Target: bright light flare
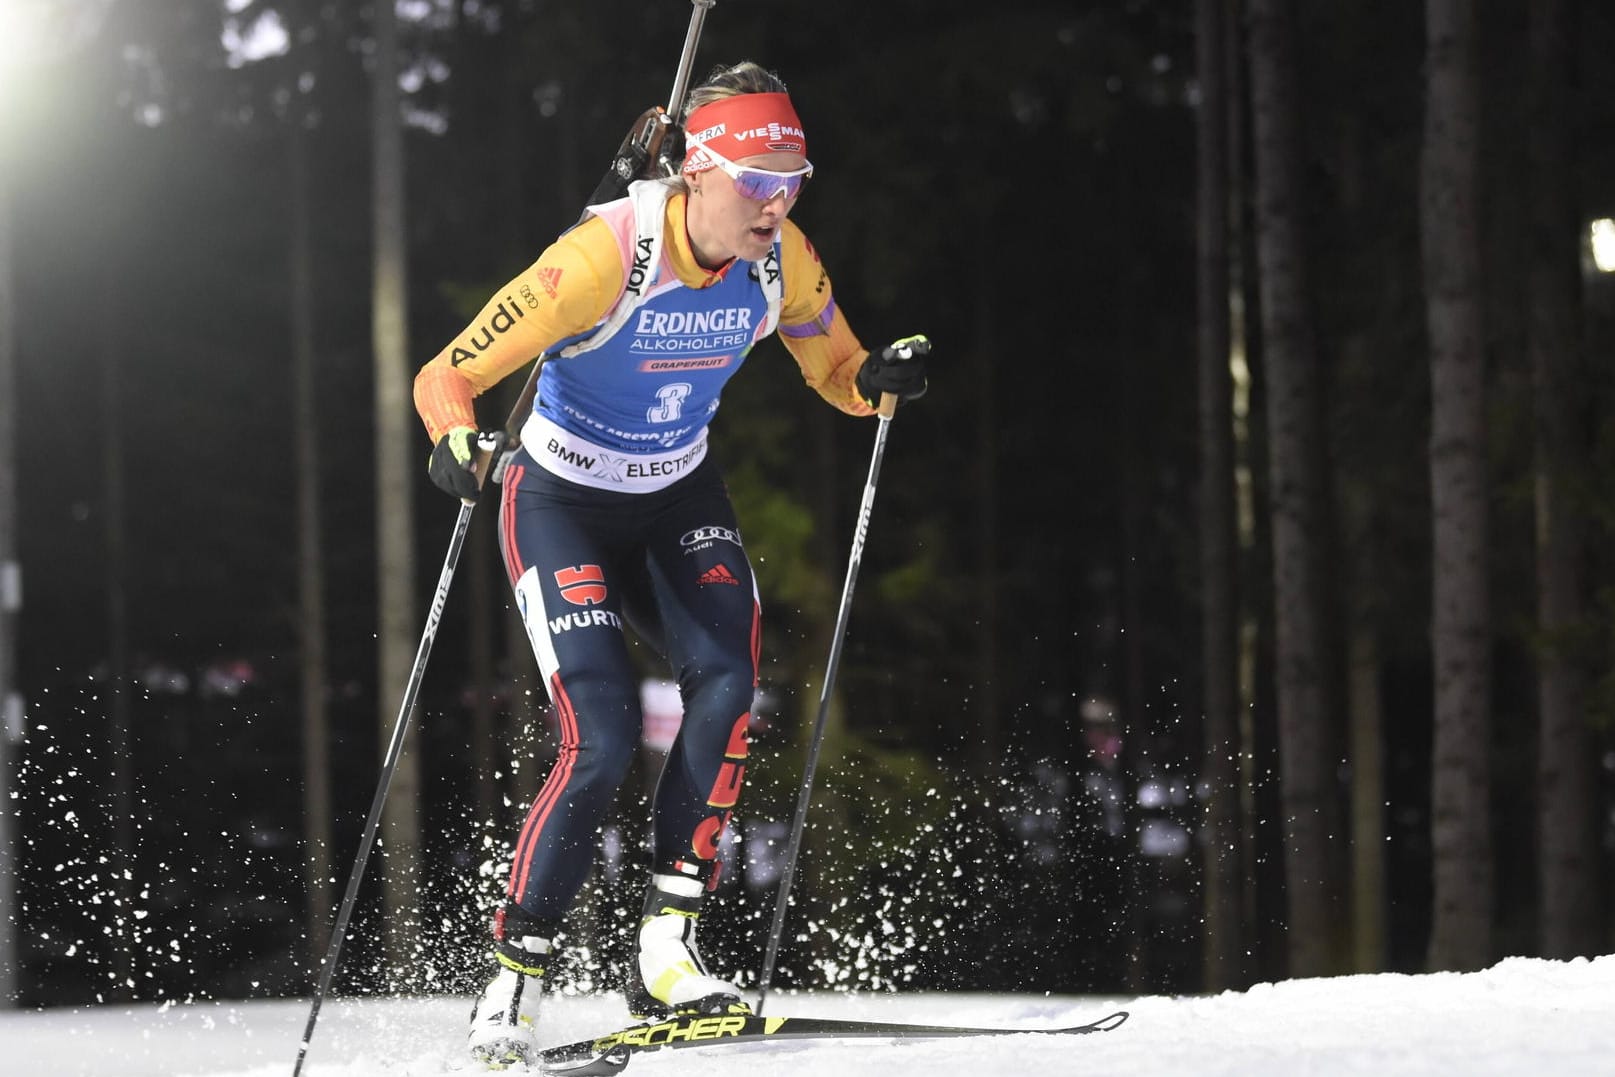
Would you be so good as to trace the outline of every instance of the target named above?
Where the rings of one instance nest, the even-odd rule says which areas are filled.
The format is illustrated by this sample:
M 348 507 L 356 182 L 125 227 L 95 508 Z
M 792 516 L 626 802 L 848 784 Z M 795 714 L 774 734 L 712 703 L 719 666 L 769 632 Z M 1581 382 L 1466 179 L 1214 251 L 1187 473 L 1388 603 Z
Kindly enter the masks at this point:
M 228 5 L 232 13 L 225 21 L 220 41 L 226 50 L 228 67 L 238 68 L 254 61 L 268 57 L 283 55 L 289 50 L 290 37 L 278 13 L 273 10 L 264 11 L 249 23 L 243 23 L 234 13 L 245 5 L 238 3 Z
M 1589 227 L 1589 240 L 1594 265 L 1601 273 L 1615 273 L 1615 219 L 1602 218 L 1592 221 Z
M 31 61 L 46 51 L 48 15 L 46 4 L 37 0 L 11 0 L 0 4 L 0 91 L 9 94 L 20 81 Z
M 111 0 L 78 0 L 68 3 L 57 0 L 0 0 L 0 120 L 4 120 L 5 134 L 16 135 L 12 125 L 25 122 L 33 106 L 46 91 L 43 87 L 51 69 L 97 32 L 110 6 Z

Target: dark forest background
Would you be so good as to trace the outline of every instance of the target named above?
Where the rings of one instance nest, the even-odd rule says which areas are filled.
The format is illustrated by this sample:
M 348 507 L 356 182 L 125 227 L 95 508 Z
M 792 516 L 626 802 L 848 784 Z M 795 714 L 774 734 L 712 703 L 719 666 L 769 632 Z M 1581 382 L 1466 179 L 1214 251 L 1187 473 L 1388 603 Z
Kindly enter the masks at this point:
M 1612 603 L 1615 279 L 1591 260 L 1590 222 L 1615 214 L 1615 10 L 1574 0 L 1383 3 L 720 0 L 707 16 L 694 71 L 754 58 L 789 83 L 819 170 L 793 214 L 823 256 L 842 307 L 866 344 L 921 331 L 935 341 L 930 392 L 892 422 L 777 982 L 787 986 L 1127 992 L 1207 990 L 1296 974 L 1473 967 L 1510 954 L 1589 955 L 1615 946 L 1608 895 L 1615 850 L 1615 625 Z M 21 1004 L 302 993 L 313 985 L 404 687 L 379 655 L 401 641 L 379 609 L 378 539 L 405 534 L 415 549 L 404 649 L 412 654 L 453 521 L 454 503 L 430 486 L 419 424 L 396 446 L 377 420 L 377 188 L 376 25 L 371 5 L 295 0 L 66 0 L 36 5 L 50 33 L 10 62 L 3 171 L 10 282 L 14 505 L 0 526 L 25 585 L 8 627 L 25 735 L 10 743 L 12 994 Z M 407 356 L 390 374 L 408 377 L 580 212 L 634 117 L 666 99 L 692 11 L 686 0 L 421 0 L 397 5 Z M 363 890 L 337 982 L 339 991 L 469 991 L 512 835 L 556 748 L 546 704 L 505 592 L 487 504 L 478 509 L 421 690 L 400 795 L 419 837 L 387 844 Z M 876 427 L 827 409 L 771 339 L 732 383 L 713 429 L 763 591 L 765 637 L 757 738 L 707 955 L 745 978 L 759 963 Z M 624 955 L 616 921 L 638 907 L 644 793 L 658 758 L 648 746 L 574 924 L 564 986 L 611 987 Z M 1484 465 L 1463 491 L 1480 508 L 1479 615 L 1459 625 L 1484 691 L 1451 694 L 1442 641 L 1444 461 Z M 1452 114 L 1475 119 L 1470 273 L 1441 278 L 1440 154 Z M 1443 441 L 1451 368 L 1476 380 L 1483 436 Z M 287 30 L 286 48 L 247 61 L 224 43 L 267 24 Z M 405 458 L 410 490 L 378 510 L 380 462 Z M 1441 881 L 1479 863 L 1483 902 L 1455 903 Z M 1456 309 L 1481 331 L 1454 352 L 1442 318 Z M 482 399 L 484 423 L 502 425 L 515 385 Z M 1297 547 L 1312 567 L 1301 589 L 1282 568 Z

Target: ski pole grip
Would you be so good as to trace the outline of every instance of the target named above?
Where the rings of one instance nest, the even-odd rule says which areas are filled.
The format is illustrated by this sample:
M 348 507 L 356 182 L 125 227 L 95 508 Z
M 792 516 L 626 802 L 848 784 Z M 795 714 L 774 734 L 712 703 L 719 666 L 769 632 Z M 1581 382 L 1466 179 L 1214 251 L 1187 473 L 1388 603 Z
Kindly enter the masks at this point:
M 484 431 L 479 433 L 476 439 L 476 450 L 473 470 L 480 490 L 490 478 L 496 483 L 501 479 L 505 457 L 503 451 L 509 438 L 503 431 Z

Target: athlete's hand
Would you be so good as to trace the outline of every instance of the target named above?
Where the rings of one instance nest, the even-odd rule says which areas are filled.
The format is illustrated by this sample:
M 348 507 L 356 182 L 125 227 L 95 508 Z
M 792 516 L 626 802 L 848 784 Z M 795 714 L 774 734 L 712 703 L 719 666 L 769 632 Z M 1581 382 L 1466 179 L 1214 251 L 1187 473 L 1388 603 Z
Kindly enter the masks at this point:
M 433 483 L 446 492 L 463 500 L 474 500 L 478 497 L 479 485 L 475 472 L 478 431 L 468 426 L 459 426 L 451 429 L 439 440 L 430 458 L 429 475 Z
M 923 396 L 927 389 L 926 357 L 931 349 L 931 343 L 923 334 L 902 338 L 877 352 L 871 352 L 857 373 L 855 381 L 860 395 L 873 407 L 878 407 L 882 393 L 891 393 L 901 401 L 913 400 Z

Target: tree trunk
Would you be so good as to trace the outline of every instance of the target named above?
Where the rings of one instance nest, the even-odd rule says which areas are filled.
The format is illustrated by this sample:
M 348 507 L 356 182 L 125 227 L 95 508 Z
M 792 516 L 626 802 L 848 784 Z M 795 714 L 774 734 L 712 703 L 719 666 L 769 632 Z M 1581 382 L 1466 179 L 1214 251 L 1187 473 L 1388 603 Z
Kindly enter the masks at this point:
M 291 200 L 289 265 L 293 368 L 293 430 L 297 495 L 296 547 L 298 552 L 300 671 L 306 913 L 305 930 L 310 968 L 318 969 L 326 949 L 333 907 L 331 805 L 326 688 L 328 682 L 319 468 L 319 431 L 316 410 L 313 277 L 309 193 L 308 133 L 302 115 L 294 109 L 288 129 Z
M 989 275 L 974 288 L 974 347 L 978 360 L 972 379 L 977 418 L 978 453 L 973 511 L 976 523 L 979 566 L 1001 565 L 998 518 L 1000 481 L 995 464 L 999 457 L 996 446 L 1003 431 L 996 407 L 996 372 L 1000 364 L 994 361 L 994 331 L 1000 325 L 994 315 L 994 279 Z M 975 727 L 968 738 L 973 773 L 980 778 L 1004 777 L 999 669 L 1000 585 L 997 571 L 978 572 L 975 590 L 982 629 L 978 636 L 975 700 Z M 983 257 L 988 250 L 995 215 L 985 202 L 976 218 L 976 239 Z
M 1276 736 L 1272 702 L 1272 613 L 1264 578 L 1268 558 L 1270 521 L 1265 490 L 1265 392 L 1261 385 L 1261 335 L 1250 327 L 1260 315 L 1253 220 L 1246 50 L 1239 0 L 1230 0 L 1226 29 L 1227 160 L 1230 261 L 1230 351 L 1232 390 L 1236 555 L 1235 613 L 1238 625 L 1236 720 L 1240 751 L 1237 770 L 1241 892 L 1240 907 L 1246 941 L 1247 975 L 1259 979 L 1278 978 L 1281 921 L 1269 912 L 1282 904 L 1282 856 L 1270 836 L 1283 812 L 1276 803 Z
M 1252 0 L 1248 6 L 1257 191 L 1256 224 L 1266 374 L 1276 639 L 1276 679 L 1281 765 L 1280 785 L 1285 819 L 1285 865 L 1289 975 L 1325 975 L 1338 971 L 1341 924 L 1335 866 L 1340 835 L 1333 762 L 1321 574 L 1324 517 L 1323 446 L 1316 349 L 1303 241 L 1292 14 L 1288 0 Z
M 100 322 L 99 348 L 101 369 L 101 431 L 103 495 L 103 562 L 106 626 L 106 671 L 100 695 L 107 707 L 109 789 L 106 807 L 109 824 L 109 857 L 118 865 L 132 865 L 138 860 L 134 769 L 135 733 L 131 712 L 126 505 L 127 491 L 124 446 L 126 408 L 120 366 L 128 351 L 127 342 L 119 337 L 120 316 L 110 311 Z M 135 998 L 139 931 L 133 908 L 134 882 L 128 870 L 111 872 L 111 925 L 106 937 L 111 947 L 108 999 Z M 103 295 L 119 296 L 117 262 L 110 258 L 101 266 Z
M 1387 957 L 1386 806 L 1384 734 L 1385 708 L 1381 686 L 1380 597 L 1383 552 L 1375 540 L 1380 501 L 1369 479 L 1340 470 L 1338 514 L 1347 552 L 1344 573 L 1347 580 L 1345 697 L 1350 779 L 1350 847 L 1351 971 L 1366 974 L 1384 971 Z M 1366 366 L 1371 345 L 1366 332 L 1352 332 L 1342 344 L 1343 365 L 1356 370 Z M 1347 431 L 1345 441 L 1357 435 Z
M 1434 674 L 1434 740 L 1432 758 L 1432 844 L 1434 903 L 1428 963 L 1430 970 L 1477 970 L 1492 960 L 1493 853 L 1489 829 L 1490 698 L 1487 483 L 1484 407 L 1484 343 L 1481 308 L 1478 185 L 1476 34 L 1472 0 L 1426 0 L 1426 106 L 1421 163 L 1420 220 L 1432 388 L 1430 450 L 1433 563 L 1432 655 Z
M 1201 617 L 1201 684 L 1204 731 L 1201 780 L 1206 788 L 1202 845 L 1204 885 L 1203 990 L 1214 992 L 1242 985 L 1245 944 L 1242 927 L 1237 706 L 1238 632 L 1235 589 L 1237 558 L 1234 500 L 1232 381 L 1230 371 L 1230 274 L 1227 93 L 1225 73 L 1229 17 L 1228 0 L 1197 0 L 1197 53 L 1201 96 L 1197 117 L 1198 200 L 1198 380 L 1200 465 L 1199 506 Z
M 1343 615 L 1346 659 L 1345 688 L 1351 841 L 1349 878 L 1352 971 L 1366 974 L 1384 971 L 1387 957 L 1387 921 L 1384 728 L 1384 701 L 1380 685 L 1383 551 L 1378 540 L 1384 499 L 1372 478 L 1346 465 L 1359 454 L 1352 447 L 1365 435 L 1347 423 L 1331 433 L 1340 449 L 1334 471 L 1335 514 L 1344 540 L 1343 575 L 1346 581 Z M 1365 204 L 1363 125 L 1353 119 L 1343 125 L 1339 156 L 1341 209 L 1353 219 L 1372 211 Z M 1372 366 L 1374 346 L 1368 326 L 1360 321 L 1339 343 L 1339 367 L 1348 379 Z
M 375 46 L 372 88 L 374 234 L 373 239 L 373 334 L 378 604 L 378 703 L 382 745 L 389 743 L 398 718 L 397 703 L 413 664 L 416 620 L 412 498 L 414 467 L 420 463 L 411 403 L 407 327 L 407 257 L 402 134 L 399 95 L 396 17 L 390 0 L 373 4 Z M 419 841 L 419 764 L 406 739 L 393 774 L 382 825 L 384 922 L 381 929 L 393 968 L 408 967 L 418 929 L 415 919 Z
M 12 755 L 22 736 L 21 698 L 17 682 L 18 629 L 22 599 L 19 548 L 16 377 L 15 299 L 13 282 L 12 207 L 4 173 L 0 171 L 0 797 L 9 797 L 14 787 Z M 0 1005 L 15 1005 L 19 994 L 18 971 L 22 966 L 17 927 L 19 921 L 17 882 L 20 860 L 14 809 L 0 812 Z
M 1366 974 L 1384 971 L 1386 956 L 1385 798 L 1383 738 L 1384 708 L 1379 683 L 1379 639 L 1368 618 L 1354 617 L 1350 628 L 1347 683 L 1349 747 L 1351 766 L 1351 890 L 1353 971 Z
M 1587 381 L 1580 331 L 1579 221 L 1573 143 L 1566 110 L 1572 106 L 1575 81 L 1575 0 L 1541 0 L 1530 7 L 1530 90 L 1531 232 L 1528 309 L 1528 343 L 1534 386 L 1535 426 L 1536 583 L 1540 652 L 1538 682 L 1540 714 L 1537 786 L 1541 951 L 1544 957 L 1563 959 L 1599 952 L 1599 865 L 1594 747 L 1588 710 L 1588 677 L 1574 645 L 1585 626 L 1584 541 L 1586 526 L 1576 495 L 1583 460 L 1593 451 L 1584 400 Z

